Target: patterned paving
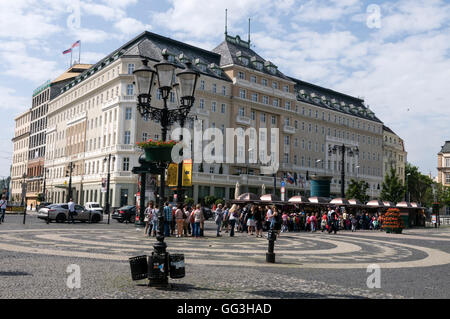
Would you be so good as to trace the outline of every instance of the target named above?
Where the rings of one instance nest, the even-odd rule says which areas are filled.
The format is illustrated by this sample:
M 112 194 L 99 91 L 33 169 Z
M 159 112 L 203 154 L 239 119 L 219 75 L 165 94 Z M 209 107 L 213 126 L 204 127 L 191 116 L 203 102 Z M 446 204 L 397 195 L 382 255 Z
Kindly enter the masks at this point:
M 347 269 L 366 268 L 370 264 L 376 263 L 383 268 L 400 268 L 425 267 L 450 264 L 450 254 L 438 249 L 405 243 L 404 238 L 417 239 L 416 243 L 429 240 L 446 242 L 450 241 L 448 233 L 424 236 L 419 233 L 404 235 L 392 235 L 379 232 L 367 233 L 356 233 L 342 232 L 337 235 L 329 235 L 325 233 L 308 234 L 304 233 L 284 233 L 276 243 L 275 248 L 277 267 L 296 268 L 306 268 Z M 24 230 L 18 231 L 12 230 L 0 231 L 0 250 L 45 255 L 74 257 L 118 261 L 127 261 L 129 257 L 151 253 L 155 238 L 144 238 L 141 231 L 130 227 L 126 229 L 86 229 L 80 228 Z M 220 238 L 208 237 L 200 239 L 186 238 L 168 238 L 168 252 L 185 254 L 186 264 L 235 266 L 272 267 L 274 265 L 265 263 L 265 254 L 267 250 L 267 239 L 239 234 L 233 238 L 225 236 Z

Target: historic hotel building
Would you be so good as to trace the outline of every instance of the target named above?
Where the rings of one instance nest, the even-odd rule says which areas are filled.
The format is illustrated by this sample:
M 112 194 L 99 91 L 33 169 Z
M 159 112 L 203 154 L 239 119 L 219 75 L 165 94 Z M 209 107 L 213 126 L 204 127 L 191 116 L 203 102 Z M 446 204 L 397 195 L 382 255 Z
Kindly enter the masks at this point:
M 13 157 L 11 169 L 11 200 L 14 202 L 20 202 L 22 199 L 22 193 L 23 189 L 22 184 L 24 180 L 23 176 L 27 173 L 28 154 L 29 144 L 30 122 L 31 115 L 29 109 L 15 118 L 15 127 L 14 136 L 12 140 L 13 144 Z
M 289 174 L 296 177 L 296 183 L 287 184 L 287 197 L 300 192 L 308 193 L 310 189 L 305 176 L 316 174 L 333 176 L 332 193 L 336 195 L 340 193 L 340 154 L 328 154 L 328 148 L 337 145 L 358 146 L 360 157 L 346 157 L 346 184 L 351 178 L 367 180 L 374 189 L 375 197 L 380 193 L 376 186 L 382 181 L 382 123 L 362 100 L 289 77 L 281 73 L 274 64 L 264 59 L 251 49 L 248 41 L 226 35 L 225 41 L 211 52 L 149 32 L 144 32 L 73 79 L 48 104 L 45 163 L 49 201 L 64 202 L 68 183 L 68 166 L 73 165 L 72 184 L 74 197 L 78 203 L 96 201 L 105 204 L 100 182 L 106 177 L 108 169 L 106 158 L 111 153 L 111 195 L 113 207 L 126 204 L 134 204 L 137 190 L 137 176 L 131 173 L 131 169 L 138 164 L 138 157 L 142 152 L 135 146 L 136 142 L 151 138 L 158 139 L 161 133 L 159 124 L 142 118 L 137 111 L 133 71 L 141 66 L 141 56 L 149 57 L 151 66 L 162 59 L 161 50 L 166 49 L 169 54 L 169 60 L 181 67 L 183 62 L 190 60 L 201 74 L 197 87 L 196 102 L 190 114 L 204 128 L 217 128 L 225 132 L 226 128 L 280 128 L 279 151 L 281 164 L 277 176 L 278 193 L 281 179 Z M 241 193 L 246 191 L 247 183 L 251 192 L 260 193 L 262 184 L 266 185 L 266 192 L 272 192 L 273 177 L 260 175 L 260 164 L 252 163 L 257 154 L 248 145 L 235 150 L 237 155 L 245 155 L 246 163 L 218 164 L 194 164 L 193 185 L 186 193 L 197 201 L 207 195 L 228 198 L 234 197 L 235 184 L 240 183 Z M 155 93 L 151 103 L 162 104 L 159 94 Z M 169 108 L 175 106 L 175 98 L 171 96 Z M 188 121 L 186 127 L 193 129 L 193 121 Z M 257 136 L 265 142 L 270 136 Z

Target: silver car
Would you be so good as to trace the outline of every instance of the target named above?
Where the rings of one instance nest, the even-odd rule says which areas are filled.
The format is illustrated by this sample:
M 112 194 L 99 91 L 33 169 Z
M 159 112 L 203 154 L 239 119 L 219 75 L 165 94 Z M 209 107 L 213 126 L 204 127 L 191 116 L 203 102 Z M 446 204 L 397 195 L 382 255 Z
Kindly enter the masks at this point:
M 52 204 L 38 210 L 38 218 L 47 220 L 49 217 L 50 221 L 54 220 L 58 223 L 63 223 L 69 219 L 69 213 L 68 204 Z M 93 210 L 86 210 L 83 206 L 79 205 L 75 205 L 75 209 L 74 220 L 84 222 L 89 220 L 94 223 L 99 222 L 103 220 L 103 213 Z

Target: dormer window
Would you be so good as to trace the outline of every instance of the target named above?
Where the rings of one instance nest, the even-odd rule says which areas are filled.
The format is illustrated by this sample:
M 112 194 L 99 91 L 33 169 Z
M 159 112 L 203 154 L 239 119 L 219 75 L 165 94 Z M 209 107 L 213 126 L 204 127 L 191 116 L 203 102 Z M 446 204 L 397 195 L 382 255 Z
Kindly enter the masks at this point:
M 263 64 L 259 61 L 254 61 L 253 63 L 256 69 L 260 71 L 263 69 Z
M 248 58 L 241 56 L 240 58 L 239 56 L 239 60 L 244 66 L 248 66 L 249 62 Z
M 268 69 L 269 72 L 273 74 L 276 74 L 276 68 L 272 66 L 269 66 Z

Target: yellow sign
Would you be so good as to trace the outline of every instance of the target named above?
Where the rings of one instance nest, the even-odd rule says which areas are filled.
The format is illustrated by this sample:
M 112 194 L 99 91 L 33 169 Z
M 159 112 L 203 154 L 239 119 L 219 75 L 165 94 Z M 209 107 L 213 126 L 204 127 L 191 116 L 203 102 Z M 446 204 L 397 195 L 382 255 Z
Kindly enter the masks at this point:
M 191 187 L 192 185 L 192 160 L 187 160 L 183 161 L 183 169 L 182 186 L 185 187 Z M 178 185 L 178 164 L 172 163 L 171 163 L 168 168 L 167 175 L 167 186 L 170 187 L 177 187 Z
M 183 171 L 182 186 L 185 187 L 191 187 L 192 185 L 192 169 L 193 165 L 192 164 L 192 160 L 184 160 L 183 163 Z
M 167 186 L 170 187 L 176 187 L 178 184 L 178 164 L 172 163 L 170 163 L 167 172 Z

